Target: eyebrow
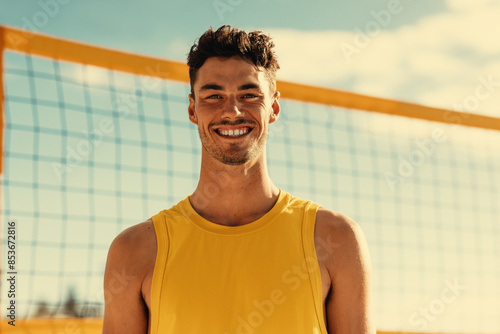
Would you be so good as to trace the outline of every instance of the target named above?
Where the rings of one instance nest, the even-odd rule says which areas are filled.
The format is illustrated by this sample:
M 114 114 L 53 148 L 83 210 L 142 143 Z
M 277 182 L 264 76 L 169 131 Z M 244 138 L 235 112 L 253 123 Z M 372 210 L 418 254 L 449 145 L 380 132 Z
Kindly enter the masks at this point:
M 208 83 L 200 87 L 200 91 L 209 90 L 223 90 L 223 87 L 217 84 L 212 83 Z M 239 90 L 258 89 L 260 89 L 260 86 L 256 84 L 252 83 L 248 83 L 248 84 L 241 85 L 238 89 Z
M 245 84 L 239 87 L 239 90 L 258 89 L 260 89 L 260 86 L 256 84 L 252 83 L 248 83 L 250 84 Z
M 223 87 L 219 85 L 210 83 L 208 84 L 206 84 L 200 87 L 200 91 L 207 90 L 223 90 Z

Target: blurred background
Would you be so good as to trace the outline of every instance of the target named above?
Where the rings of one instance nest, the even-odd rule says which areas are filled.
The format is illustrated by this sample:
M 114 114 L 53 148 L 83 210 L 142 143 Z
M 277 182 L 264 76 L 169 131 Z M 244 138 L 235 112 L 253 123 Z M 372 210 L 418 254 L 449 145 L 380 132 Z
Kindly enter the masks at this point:
M 167 80 L 144 89 L 143 77 L 94 67 L 6 52 L 4 58 L 5 109 L 4 152 L 2 182 L 2 284 L 5 280 L 6 221 L 18 221 L 19 318 L 101 318 L 103 310 L 102 276 L 109 243 L 119 232 L 184 199 L 196 186 L 201 148 L 196 130 L 187 120 L 188 84 Z M 378 329 L 392 331 L 500 333 L 500 267 L 499 224 L 500 184 L 499 131 L 464 127 L 457 115 L 446 124 L 283 99 L 281 122 L 270 134 L 268 150 L 270 174 L 278 186 L 300 197 L 312 199 L 327 207 L 347 214 L 363 227 L 369 244 L 374 270 L 375 307 Z M 230 0 L 163 2 L 155 0 L 133 1 L 24 0 L 0 2 L 0 25 L 127 52 L 184 62 L 190 47 L 207 28 L 229 24 L 247 30 L 259 29 L 272 36 L 280 64 L 278 79 L 496 118 L 500 117 L 500 46 L 494 34 L 500 30 L 500 2 L 495 0 L 406 0 L 266 1 Z M 69 167 L 70 154 L 85 140 L 92 148 Z M 1 286 L 2 317 L 6 317 L 7 286 Z M 100 126 L 103 119 L 113 121 L 113 129 Z

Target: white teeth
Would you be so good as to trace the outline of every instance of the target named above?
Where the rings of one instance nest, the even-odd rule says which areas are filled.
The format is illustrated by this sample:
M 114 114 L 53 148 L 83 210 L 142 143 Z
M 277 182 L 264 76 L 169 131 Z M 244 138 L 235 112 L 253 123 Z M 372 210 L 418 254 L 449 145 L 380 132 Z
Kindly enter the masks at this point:
M 242 129 L 238 130 L 239 129 L 233 130 L 219 131 L 219 135 L 220 134 L 225 136 L 236 137 L 240 136 L 249 132 L 249 130 L 247 127 L 246 129 Z

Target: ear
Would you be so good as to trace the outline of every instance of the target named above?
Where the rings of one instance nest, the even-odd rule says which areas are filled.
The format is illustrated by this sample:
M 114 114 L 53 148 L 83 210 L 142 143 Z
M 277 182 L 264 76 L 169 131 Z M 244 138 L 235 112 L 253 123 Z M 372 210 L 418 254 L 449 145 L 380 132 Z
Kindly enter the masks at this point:
M 197 116 L 195 110 L 195 103 L 194 96 L 191 94 L 189 94 L 189 104 L 188 109 L 189 119 L 193 124 L 197 125 L 198 123 Z
M 279 101 L 280 96 L 280 92 L 278 91 L 277 90 L 274 94 L 272 100 L 273 98 L 272 106 L 269 122 L 269 124 L 274 122 L 279 118 L 280 110 L 280 105 L 278 99 Z

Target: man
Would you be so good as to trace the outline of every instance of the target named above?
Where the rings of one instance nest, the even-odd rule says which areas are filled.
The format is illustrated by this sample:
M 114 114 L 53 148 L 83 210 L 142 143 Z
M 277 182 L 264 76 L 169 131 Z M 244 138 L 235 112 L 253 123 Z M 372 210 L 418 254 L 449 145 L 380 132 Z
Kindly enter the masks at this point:
M 105 274 L 105 309 L 103 333 L 159 333 L 166 334 L 207 333 L 234 334 L 241 333 L 360 334 L 375 333 L 370 310 L 370 262 L 365 238 L 359 226 L 346 216 L 292 196 L 274 185 L 269 177 L 266 164 L 266 141 L 270 124 L 278 120 L 280 109 L 275 73 L 279 66 L 272 49 L 274 45 L 267 36 L 257 31 L 249 33 L 224 25 L 216 31 L 209 29 L 191 49 L 188 59 L 191 82 L 188 112 L 190 121 L 197 125 L 203 148 L 199 183 L 194 193 L 170 209 L 164 210 L 146 221 L 122 232 L 111 244 Z

